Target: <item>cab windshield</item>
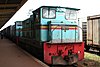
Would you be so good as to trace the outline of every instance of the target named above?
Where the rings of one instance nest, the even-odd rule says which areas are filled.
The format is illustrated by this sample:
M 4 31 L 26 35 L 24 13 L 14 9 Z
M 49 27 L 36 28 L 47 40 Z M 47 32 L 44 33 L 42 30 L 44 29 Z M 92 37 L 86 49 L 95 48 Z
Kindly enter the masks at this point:
M 69 9 L 61 8 L 54 9 L 52 8 L 43 8 L 42 12 L 43 10 L 42 14 L 43 12 L 42 17 L 44 18 L 48 18 L 46 19 L 51 18 L 55 18 L 56 16 L 56 12 L 63 13 L 64 13 L 63 16 L 68 20 L 76 20 L 77 18 L 77 12 L 78 11 Z
M 65 13 L 66 13 L 65 16 L 66 19 L 69 20 L 76 20 L 77 18 L 77 12 L 74 10 L 69 10 L 67 9 Z
M 55 18 L 56 17 L 56 13 L 55 9 L 45 8 L 43 10 L 43 18 Z

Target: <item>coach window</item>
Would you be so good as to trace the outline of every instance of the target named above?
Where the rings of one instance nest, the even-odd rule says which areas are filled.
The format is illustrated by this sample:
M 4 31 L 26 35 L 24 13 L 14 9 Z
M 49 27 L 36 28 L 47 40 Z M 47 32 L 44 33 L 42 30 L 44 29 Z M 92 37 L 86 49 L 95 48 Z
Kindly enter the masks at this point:
M 54 18 L 56 17 L 56 13 L 55 9 L 45 8 L 43 8 L 43 16 L 42 14 L 43 18 L 51 18 L 49 19 Z

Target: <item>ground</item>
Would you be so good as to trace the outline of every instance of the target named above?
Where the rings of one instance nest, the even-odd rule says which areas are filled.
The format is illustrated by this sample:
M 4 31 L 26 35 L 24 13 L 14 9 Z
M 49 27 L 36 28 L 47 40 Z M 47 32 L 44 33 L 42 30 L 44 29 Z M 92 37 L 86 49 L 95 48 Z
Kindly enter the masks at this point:
M 100 55 L 95 54 L 87 52 L 85 52 L 84 59 L 77 64 L 80 64 L 84 67 L 100 67 Z

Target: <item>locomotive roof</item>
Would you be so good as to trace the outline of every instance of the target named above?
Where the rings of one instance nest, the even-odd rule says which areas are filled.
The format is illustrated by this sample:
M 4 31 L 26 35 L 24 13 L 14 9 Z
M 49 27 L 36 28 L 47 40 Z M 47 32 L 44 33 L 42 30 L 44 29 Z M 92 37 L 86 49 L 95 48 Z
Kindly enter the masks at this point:
M 76 10 L 77 11 L 81 9 L 75 8 L 66 7 L 54 6 L 42 6 L 33 11 L 31 12 L 39 11 L 37 10 L 44 7 L 51 8 L 63 8 L 67 9 Z
M 75 8 L 66 7 L 54 6 L 41 6 L 40 8 L 46 7 L 51 8 L 62 8 L 74 10 L 78 10 L 77 11 L 81 9 Z

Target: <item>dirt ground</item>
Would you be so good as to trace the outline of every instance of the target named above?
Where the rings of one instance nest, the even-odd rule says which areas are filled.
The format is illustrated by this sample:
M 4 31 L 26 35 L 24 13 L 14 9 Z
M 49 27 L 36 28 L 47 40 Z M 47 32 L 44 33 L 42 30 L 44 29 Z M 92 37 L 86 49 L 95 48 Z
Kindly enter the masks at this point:
M 78 63 L 79 64 L 83 66 L 84 67 L 100 67 L 100 56 L 96 54 L 88 53 L 90 52 L 85 52 L 85 55 L 83 60 Z

